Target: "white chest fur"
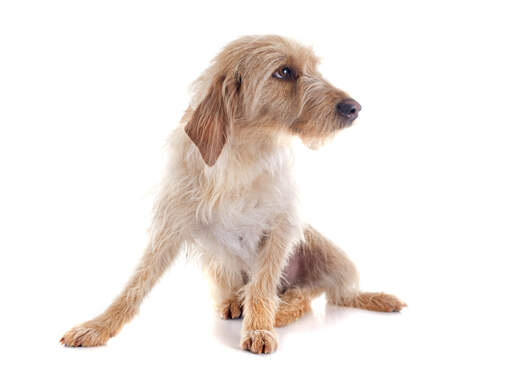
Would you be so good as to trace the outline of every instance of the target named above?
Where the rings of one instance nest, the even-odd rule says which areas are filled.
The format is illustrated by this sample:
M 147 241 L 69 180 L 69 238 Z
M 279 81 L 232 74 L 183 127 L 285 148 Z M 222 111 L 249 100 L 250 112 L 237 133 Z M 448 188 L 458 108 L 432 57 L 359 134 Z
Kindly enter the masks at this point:
M 199 205 L 197 222 L 193 235 L 194 240 L 202 252 L 227 257 L 233 257 L 242 260 L 245 264 L 250 265 L 257 254 L 261 239 L 265 232 L 271 231 L 275 220 L 280 215 L 285 213 L 295 217 L 296 209 L 296 198 L 295 187 L 291 172 L 291 160 L 288 151 L 278 151 L 259 161 L 256 167 L 252 167 L 253 173 L 252 177 L 248 175 L 239 178 L 225 177 L 226 185 L 219 185 L 222 189 L 221 195 L 208 198 L 205 203 Z M 218 167 L 222 168 L 222 160 Z M 208 211 L 207 215 L 203 214 Z

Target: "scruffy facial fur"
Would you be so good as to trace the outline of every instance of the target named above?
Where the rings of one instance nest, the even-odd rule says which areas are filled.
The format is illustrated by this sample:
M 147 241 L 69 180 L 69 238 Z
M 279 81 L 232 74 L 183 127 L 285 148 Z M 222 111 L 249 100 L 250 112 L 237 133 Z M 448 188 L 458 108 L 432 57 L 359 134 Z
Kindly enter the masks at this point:
M 311 299 L 325 292 L 329 303 L 377 311 L 398 312 L 405 304 L 392 295 L 381 293 L 364 293 L 359 291 L 357 270 L 343 251 L 298 217 L 295 183 L 291 174 L 292 156 L 290 140 L 297 135 L 309 146 L 315 146 L 352 123 L 361 107 L 345 93 L 329 84 L 317 70 L 318 60 L 310 49 L 290 40 L 277 36 L 248 36 L 232 42 L 215 58 L 211 65 L 193 84 L 193 96 L 179 126 L 169 138 L 170 160 L 155 204 L 149 244 L 137 269 L 122 293 L 103 314 L 68 331 L 60 341 L 67 346 L 91 346 L 102 345 L 136 314 L 143 299 L 181 249 L 196 256 L 210 278 L 219 313 L 224 319 L 243 317 L 241 347 L 254 353 L 269 353 L 277 349 L 277 337 L 274 327 L 287 325 L 309 311 Z

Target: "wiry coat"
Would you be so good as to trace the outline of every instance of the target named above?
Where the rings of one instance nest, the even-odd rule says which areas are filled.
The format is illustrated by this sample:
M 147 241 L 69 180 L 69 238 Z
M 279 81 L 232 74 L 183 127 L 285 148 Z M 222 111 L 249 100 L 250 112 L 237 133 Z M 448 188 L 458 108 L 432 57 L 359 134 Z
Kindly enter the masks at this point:
M 309 145 L 316 146 L 352 122 L 360 108 L 359 104 L 324 80 L 316 69 L 317 59 L 310 49 L 278 36 L 255 36 L 242 38 L 227 46 L 193 85 L 194 92 L 190 105 L 180 123 L 169 139 L 169 163 L 155 205 L 150 242 L 140 265 L 123 292 L 102 315 L 71 330 L 60 340 L 67 346 L 91 346 L 103 344 L 134 316 L 142 300 L 183 246 L 196 254 L 210 277 L 221 316 L 229 319 L 244 316 L 241 347 L 256 353 L 270 353 L 277 347 L 277 337 L 273 327 L 287 324 L 308 311 L 311 298 L 325 291 L 330 303 L 382 311 L 399 311 L 405 304 L 388 294 L 359 292 L 357 270 L 345 253 L 300 219 L 297 209 L 297 198 L 293 173 L 293 154 L 290 141 L 297 136 Z

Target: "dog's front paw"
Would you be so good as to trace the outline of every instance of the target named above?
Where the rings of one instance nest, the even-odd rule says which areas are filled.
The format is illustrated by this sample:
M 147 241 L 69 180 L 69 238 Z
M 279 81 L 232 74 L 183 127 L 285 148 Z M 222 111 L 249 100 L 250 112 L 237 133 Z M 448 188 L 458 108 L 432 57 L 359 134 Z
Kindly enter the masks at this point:
M 247 350 L 253 353 L 259 354 L 263 353 L 268 354 L 274 352 L 277 348 L 278 343 L 277 340 L 277 333 L 273 330 L 254 330 L 246 331 L 242 336 L 240 345 L 243 350 Z
M 113 335 L 108 328 L 100 326 L 91 322 L 87 322 L 73 328 L 64 334 L 60 341 L 64 345 L 70 347 L 91 347 L 104 345 L 108 340 Z

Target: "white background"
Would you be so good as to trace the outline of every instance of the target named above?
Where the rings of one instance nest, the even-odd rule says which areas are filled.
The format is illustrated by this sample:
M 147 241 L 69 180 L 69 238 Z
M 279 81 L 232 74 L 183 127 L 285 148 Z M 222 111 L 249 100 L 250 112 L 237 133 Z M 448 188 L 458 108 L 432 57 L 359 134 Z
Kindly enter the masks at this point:
M 0 277 L 1 289 L 0 376 L 65 376 L 302 376 L 325 373 L 346 377 L 430 377 L 467 376 L 510 377 L 511 303 L 510 255 L 512 251 L 512 149 L 510 15 L 503 2 L 330 1 L 176 2 L 90 1 L 1 1 L 0 5 Z M 410 305 L 400 314 L 381 314 L 325 306 L 323 298 L 314 303 L 314 313 L 278 332 L 281 346 L 272 356 L 255 356 L 238 349 L 240 321 L 221 321 L 214 312 L 204 277 L 194 265 L 178 261 L 143 303 L 140 315 L 104 347 L 89 349 L 64 348 L 57 342 L 67 329 L 100 313 L 120 291 L 145 248 L 153 194 L 165 164 L 164 140 L 187 106 L 189 85 L 221 47 L 240 35 L 278 33 L 312 45 L 323 60 L 321 71 L 331 82 L 353 95 L 364 107 L 357 122 L 324 149 L 312 152 L 299 145 L 297 159 L 304 211 L 309 221 L 344 248 L 360 268 L 362 289 L 395 293 Z

